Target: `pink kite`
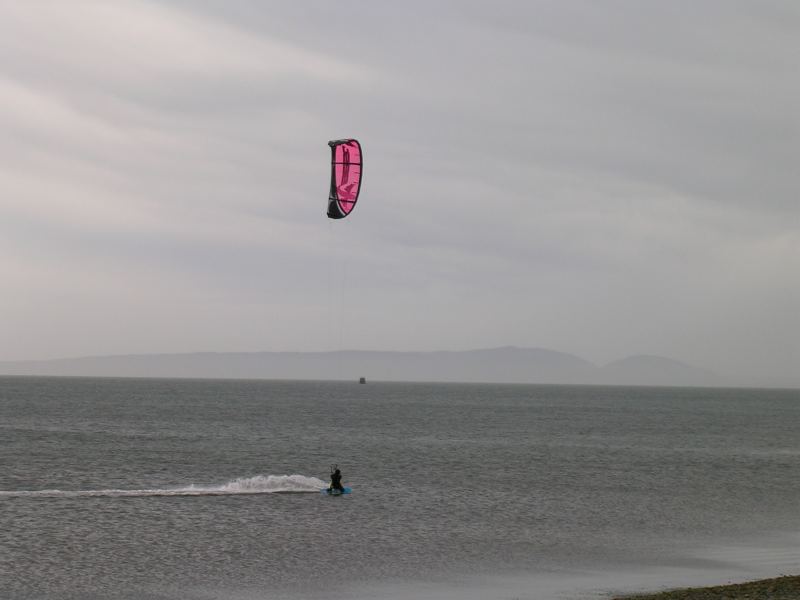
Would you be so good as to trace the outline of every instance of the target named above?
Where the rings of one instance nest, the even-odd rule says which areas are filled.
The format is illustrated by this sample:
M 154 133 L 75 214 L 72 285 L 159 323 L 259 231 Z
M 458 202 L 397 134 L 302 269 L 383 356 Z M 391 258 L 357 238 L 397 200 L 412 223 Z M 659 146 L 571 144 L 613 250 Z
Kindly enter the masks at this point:
M 331 180 L 327 216 L 333 219 L 339 219 L 348 216 L 353 210 L 358 199 L 361 185 L 363 160 L 362 150 L 358 141 L 354 139 L 341 139 L 327 142 L 332 151 Z

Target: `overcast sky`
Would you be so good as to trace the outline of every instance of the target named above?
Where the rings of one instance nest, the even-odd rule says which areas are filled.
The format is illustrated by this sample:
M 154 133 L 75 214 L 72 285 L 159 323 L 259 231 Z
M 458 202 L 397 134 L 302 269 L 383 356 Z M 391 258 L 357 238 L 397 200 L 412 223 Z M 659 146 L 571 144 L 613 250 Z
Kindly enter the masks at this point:
M 7 2 L 0 7 L 0 360 L 148 352 L 366 349 L 397 350 L 467 349 L 505 345 L 552 348 L 600 363 L 639 353 L 663 355 L 752 381 L 797 381 L 800 362 L 800 12 L 797 1 L 642 1 L 274 2 L 202 1 Z M 347 220 L 326 219 L 331 138 L 357 137 L 364 147 L 364 178 L 359 205 Z

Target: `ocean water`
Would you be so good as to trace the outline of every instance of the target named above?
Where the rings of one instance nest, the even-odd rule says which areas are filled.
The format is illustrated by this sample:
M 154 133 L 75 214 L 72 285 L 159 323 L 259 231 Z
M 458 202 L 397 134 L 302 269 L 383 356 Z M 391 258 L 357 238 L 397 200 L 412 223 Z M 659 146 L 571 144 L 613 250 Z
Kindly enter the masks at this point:
M 533 600 L 601 597 L 609 592 L 800 573 L 800 391 L 566 386 L 166 380 L 1 377 L 0 396 L 0 599 L 48 599 L 205 600 L 339 597 L 350 598 L 525 598 Z M 338 464 L 354 494 L 336 498 L 321 495 L 332 463 Z

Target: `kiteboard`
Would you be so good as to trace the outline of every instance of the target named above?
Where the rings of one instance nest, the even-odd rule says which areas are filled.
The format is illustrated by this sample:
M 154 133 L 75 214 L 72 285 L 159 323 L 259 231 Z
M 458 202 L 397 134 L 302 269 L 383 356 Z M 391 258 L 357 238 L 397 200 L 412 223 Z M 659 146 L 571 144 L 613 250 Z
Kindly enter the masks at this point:
M 350 494 L 352 491 L 350 487 L 343 487 L 343 491 L 337 490 L 332 490 L 328 488 L 321 490 L 322 495 L 326 495 L 337 496 Z

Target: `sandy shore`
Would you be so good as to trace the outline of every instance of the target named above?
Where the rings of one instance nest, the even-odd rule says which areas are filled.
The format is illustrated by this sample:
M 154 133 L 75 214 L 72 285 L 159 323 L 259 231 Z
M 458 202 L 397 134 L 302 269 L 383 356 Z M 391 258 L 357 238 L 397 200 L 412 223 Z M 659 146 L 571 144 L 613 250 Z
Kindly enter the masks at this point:
M 679 589 L 652 594 L 616 596 L 613 600 L 800 600 L 800 576 L 785 576 L 777 578 L 761 580 L 740 584 L 698 588 Z

